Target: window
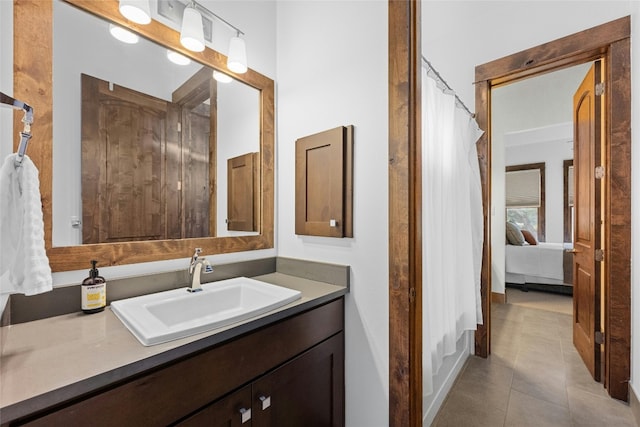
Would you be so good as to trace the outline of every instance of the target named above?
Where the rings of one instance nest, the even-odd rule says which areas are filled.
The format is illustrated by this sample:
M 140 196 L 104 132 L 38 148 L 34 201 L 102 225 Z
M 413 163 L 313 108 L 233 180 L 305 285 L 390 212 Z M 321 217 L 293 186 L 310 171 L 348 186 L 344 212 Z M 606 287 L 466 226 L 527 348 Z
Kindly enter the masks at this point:
M 544 173 L 545 167 L 545 163 L 537 163 L 506 167 L 506 214 L 507 220 L 518 225 L 519 228 L 528 230 L 534 234 L 538 241 L 545 241 L 545 177 Z
M 573 160 L 566 160 L 563 162 L 564 178 L 564 233 L 564 242 L 573 242 L 574 210 L 574 189 Z

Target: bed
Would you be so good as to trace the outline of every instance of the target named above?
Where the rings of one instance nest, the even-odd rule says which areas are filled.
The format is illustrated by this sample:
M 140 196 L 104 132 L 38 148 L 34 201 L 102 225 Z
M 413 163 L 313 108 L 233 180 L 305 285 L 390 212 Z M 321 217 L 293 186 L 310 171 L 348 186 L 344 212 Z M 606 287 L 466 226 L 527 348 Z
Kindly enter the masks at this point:
M 508 286 L 517 287 L 525 291 L 530 289 L 567 294 L 573 294 L 572 278 L 573 270 L 573 264 L 572 254 L 566 251 L 571 248 L 571 244 L 541 242 L 535 245 L 515 245 L 507 244 L 505 252 L 506 282 Z

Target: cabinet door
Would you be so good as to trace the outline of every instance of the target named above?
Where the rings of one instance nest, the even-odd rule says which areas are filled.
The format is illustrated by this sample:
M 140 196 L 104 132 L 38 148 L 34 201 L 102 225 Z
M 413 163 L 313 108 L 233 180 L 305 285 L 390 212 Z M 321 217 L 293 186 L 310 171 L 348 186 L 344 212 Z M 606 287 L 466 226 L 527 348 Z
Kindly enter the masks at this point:
M 251 426 L 251 386 L 247 386 L 210 405 L 176 425 L 182 427 L 197 427 L 201 426 L 222 427 L 238 427 Z
M 342 332 L 316 346 L 257 381 L 253 385 L 253 427 L 311 427 L 344 426 L 344 336 Z

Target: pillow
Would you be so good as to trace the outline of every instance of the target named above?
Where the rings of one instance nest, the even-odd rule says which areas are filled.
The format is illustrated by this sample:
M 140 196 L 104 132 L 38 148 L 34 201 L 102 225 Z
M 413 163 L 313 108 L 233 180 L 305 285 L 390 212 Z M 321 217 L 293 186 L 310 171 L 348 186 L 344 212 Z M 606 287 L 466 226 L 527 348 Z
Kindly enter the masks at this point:
M 521 232 L 526 242 L 530 245 L 537 245 L 538 243 L 535 237 L 530 231 L 523 229 L 522 228 Z
M 506 235 L 508 243 L 512 245 L 522 246 L 525 242 L 524 236 L 518 227 L 514 223 L 508 222 L 506 224 Z

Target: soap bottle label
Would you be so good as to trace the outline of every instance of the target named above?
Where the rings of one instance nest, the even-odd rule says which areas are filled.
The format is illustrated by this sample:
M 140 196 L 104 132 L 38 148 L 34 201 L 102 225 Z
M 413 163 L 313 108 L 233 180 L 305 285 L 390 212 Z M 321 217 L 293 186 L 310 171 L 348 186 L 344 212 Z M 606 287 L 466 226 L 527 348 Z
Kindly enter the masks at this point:
M 101 284 L 85 285 L 81 286 L 82 296 L 82 310 L 89 310 L 99 308 L 106 306 L 106 288 L 105 283 L 99 283 Z

